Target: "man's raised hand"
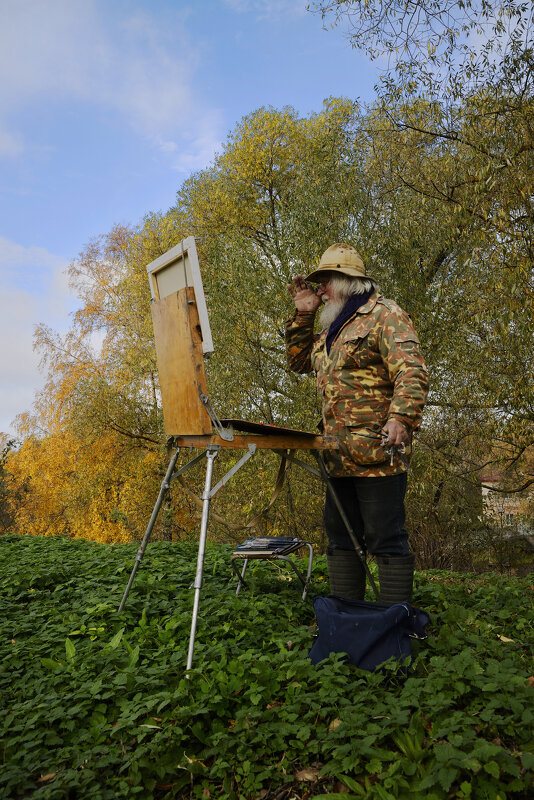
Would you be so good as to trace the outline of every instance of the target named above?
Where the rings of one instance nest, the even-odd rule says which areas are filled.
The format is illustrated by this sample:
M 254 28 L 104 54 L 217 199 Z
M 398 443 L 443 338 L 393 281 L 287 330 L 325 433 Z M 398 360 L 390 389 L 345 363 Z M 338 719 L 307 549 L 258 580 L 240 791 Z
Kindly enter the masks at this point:
M 294 300 L 295 306 L 298 311 L 315 312 L 321 303 L 320 299 L 310 286 L 302 275 L 296 275 L 293 279 L 291 284 L 288 285 L 288 289 Z

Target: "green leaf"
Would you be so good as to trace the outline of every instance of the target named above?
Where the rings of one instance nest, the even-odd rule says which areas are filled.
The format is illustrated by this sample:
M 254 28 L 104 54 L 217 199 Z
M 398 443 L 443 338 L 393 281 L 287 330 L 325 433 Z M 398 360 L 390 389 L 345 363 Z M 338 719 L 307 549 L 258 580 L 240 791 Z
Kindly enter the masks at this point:
M 121 642 L 125 629 L 124 627 L 119 630 L 105 646 L 110 649 L 116 649 Z
M 346 786 L 352 791 L 360 795 L 365 794 L 365 790 L 360 783 L 350 776 L 344 775 L 344 774 L 338 776 L 339 781 Z
M 490 761 L 483 764 L 483 769 L 497 779 L 500 777 L 500 769 L 498 764 L 494 761 Z
M 438 772 L 438 781 L 441 786 L 444 790 L 448 792 L 453 782 L 456 778 L 459 773 L 458 769 L 452 768 L 442 767 Z
M 40 660 L 41 664 L 47 669 L 56 672 L 61 669 L 61 665 L 58 662 L 46 657 L 42 657 Z
M 529 752 L 523 752 L 521 756 L 521 763 L 524 769 L 529 770 L 534 769 L 534 754 Z
M 314 796 L 314 800 L 354 800 L 354 794 L 347 792 L 337 792 L 335 793 L 322 793 Z
M 72 662 L 75 656 L 76 650 L 74 643 L 68 638 L 65 641 L 65 645 L 66 657 L 67 661 Z
M 128 668 L 131 669 L 134 667 L 139 659 L 140 649 L 139 645 L 137 645 L 131 652 L 128 664 Z

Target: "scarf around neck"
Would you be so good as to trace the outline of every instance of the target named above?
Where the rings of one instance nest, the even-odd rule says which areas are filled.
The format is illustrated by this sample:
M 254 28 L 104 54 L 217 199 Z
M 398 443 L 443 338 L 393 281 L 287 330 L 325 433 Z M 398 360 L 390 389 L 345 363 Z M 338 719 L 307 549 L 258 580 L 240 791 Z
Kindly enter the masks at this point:
M 365 304 L 373 293 L 374 289 L 371 289 L 370 291 L 359 294 L 352 295 L 348 300 L 339 314 L 329 327 L 326 340 L 327 353 L 329 354 L 332 345 L 337 335 L 343 326 L 353 315 L 359 308 Z

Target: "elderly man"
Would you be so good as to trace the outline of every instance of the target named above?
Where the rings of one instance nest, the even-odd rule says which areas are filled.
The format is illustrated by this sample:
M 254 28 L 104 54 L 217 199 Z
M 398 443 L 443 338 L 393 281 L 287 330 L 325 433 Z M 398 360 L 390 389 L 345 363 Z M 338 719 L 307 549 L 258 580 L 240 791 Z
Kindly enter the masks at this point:
M 289 288 L 296 307 L 295 315 L 286 323 L 286 342 L 289 368 L 300 373 L 315 371 L 322 402 L 324 434 L 338 437 L 340 451 L 326 451 L 325 461 L 336 492 L 356 534 L 365 549 L 375 555 L 378 565 L 381 601 L 387 603 L 410 601 L 412 593 L 414 557 L 409 548 L 405 522 L 404 500 L 412 433 L 419 425 L 428 388 L 428 374 L 411 319 L 397 304 L 381 295 L 374 280 L 366 274 L 362 259 L 353 247 L 342 243 L 330 246 L 321 258 L 318 268 L 305 278 L 298 274 Z M 365 571 L 328 490 L 323 518 L 328 539 L 327 558 L 331 593 L 347 599 L 362 599 L 365 591 Z M 325 306 L 319 316 L 320 334 L 314 335 L 315 316 L 322 302 Z M 315 292 L 310 283 L 319 284 Z

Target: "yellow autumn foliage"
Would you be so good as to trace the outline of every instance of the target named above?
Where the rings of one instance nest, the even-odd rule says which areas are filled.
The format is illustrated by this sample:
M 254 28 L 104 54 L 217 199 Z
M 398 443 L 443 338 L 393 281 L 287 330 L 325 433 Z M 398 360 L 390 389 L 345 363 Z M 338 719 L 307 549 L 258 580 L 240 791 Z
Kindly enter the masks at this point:
M 38 535 L 64 534 L 104 542 L 127 542 L 144 534 L 168 461 L 162 434 L 146 277 L 145 252 L 132 232 L 120 226 L 99 240 L 91 243 L 69 270 L 68 274 L 82 301 L 71 329 L 63 339 L 41 324 L 36 331 L 36 343 L 48 372 L 48 381 L 36 400 L 33 413 L 18 418 L 18 431 L 23 443 L 8 453 L 5 467 L 10 477 L 9 512 L 17 532 Z M 189 499 L 174 490 L 154 535 L 183 536 L 196 525 L 196 515 Z
M 12 497 L 18 499 L 11 509 L 15 532 L 37 535 L 66 535 L 76 538 L 86 538 L 101 542 L 127 542 L 140 537 L 143 533 L 152 510 L 166 466 L 166 457 L 160 450 L 127 450 L 117 433 L 100 436 L 97 443 L 84 442 L 66 431 L 40 438 L 28 436 L 20 448 L 9 456 L 8 467 L 11 478 Z M 181 504 L 173 502 L 174 530 L 187 531 L 195 522 L 195 513 L 184 497 Z

